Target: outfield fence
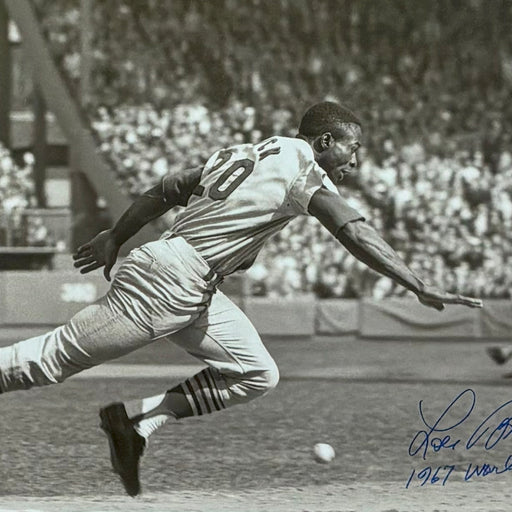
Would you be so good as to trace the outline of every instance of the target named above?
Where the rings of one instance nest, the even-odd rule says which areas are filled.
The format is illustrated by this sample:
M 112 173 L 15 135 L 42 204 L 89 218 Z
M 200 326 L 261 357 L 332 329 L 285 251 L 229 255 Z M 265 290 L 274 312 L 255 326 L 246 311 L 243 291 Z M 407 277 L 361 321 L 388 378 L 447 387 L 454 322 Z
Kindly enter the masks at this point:
M 251 297 L 247 295 L 243 278 L 232 277 L 222 287 L 224 292 L 244 310 L 262 335 L 271 336 L 355 335 L 368 338 L 459 338 L 468 339 L 508 338 L 512 332 L 512 302 L 507 300 L 485 300 L 483 309 L 471 309 L 459 306 L 447 306 L 443 312 L 424 307 L 413 297 L 385 299 L 381 300 L 363 299 L 359 300 L 341 299 L 318 300 L 313 295 L 300 295 L 290 298 Z M 63 323 L 76 312 L 101 297 L 107 290 L 109 285 L 100 273 L 84 276 L 70 270 L 66 271 L 16 271 L 0 273 L 0 327 L 46 325 L 57 325 Z

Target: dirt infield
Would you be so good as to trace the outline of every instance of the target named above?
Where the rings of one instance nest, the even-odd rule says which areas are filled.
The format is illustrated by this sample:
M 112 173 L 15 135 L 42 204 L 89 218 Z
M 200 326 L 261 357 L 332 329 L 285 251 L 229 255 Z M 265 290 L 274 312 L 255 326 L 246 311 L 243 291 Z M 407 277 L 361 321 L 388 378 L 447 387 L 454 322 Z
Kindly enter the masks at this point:
M 464 446 L 481 422 L 512 397 L 509 382 L 499 378 L 502 370 L 487 360 L 481 344 L 370 342 L 309 340 L 305 341 L 278 340 L 267 344 L 280 364 L 283 380 L 273 393 L 246 406 L 214 415 L 168 424 L 154 436 L 142 464 L 143 495 L 135 500 L 125 496 L 121 486 L 109 467 L 106 441 L 98 427 L 97 408 L 108 401 L 155 394 L 172 385 L 179 376 L 172 367 L 130 366 L 118 366 L 116 377 L 107 378 L 99 373 L 85 378 L 75 378 L 59 386 L 1 396 L 0 432 L 2 436 L 0 480 L 0 510 L 94 512 L 105 511 L 220 511 L 233 512 L 270 511 L 408 511 L 510 511 L 510 475 L 507 459 L 512 452 L 512 437 L 507 439 L 512 408 L 502 407 L 488 434 L 501 425 L 494 435 L 504 434 L 497 445 L 486 450 L 481 441 L 469 450 Z M 466 421 L 436 437 L 452 436 L 437 452 L 431 446 L 423 460 L 421 451 L 413 457 L 408 453 L 413 437 L 427 429 L 419 416 L 418 402 L 423 399 L 425 422 L 432 424 L 458 395 L 459 399 L 445 416 L 443 426 L 456 423 L 474 404 Z M 318 441 L 332 444 L 338 454 L 331 464 L 317 464 L 312 457 L 312 447 Z M 183 374 L 194 368 L 178 366 Z M 135 355 L 123 363 L 132 366 Z
M 133 499 L 120 497 L 100 498 L 78 498 L 74 497 L 42 498 L 12 497 L 2 501 L 0 512 L 25 511 L 55 512 L 56 510 L 74 512 L 144 512 L 260 512 L 264 511 L 287 512 L 425 512 L 510 512 L 510 494 L 509 483 L 495 482 L 485 486 L 483 490 L 468 492 L 465 484 L 460 483 L 443 490 L 435 489 L 405 494 L 385 483 L 365 483 L 361 482 L 348 485 L 340 483 L 336 485 L 309 487 L 300 490 L 288 488 L 238 492 L 206 492 L 198 491 L 158 493 L 150 493 L 140 498 Z

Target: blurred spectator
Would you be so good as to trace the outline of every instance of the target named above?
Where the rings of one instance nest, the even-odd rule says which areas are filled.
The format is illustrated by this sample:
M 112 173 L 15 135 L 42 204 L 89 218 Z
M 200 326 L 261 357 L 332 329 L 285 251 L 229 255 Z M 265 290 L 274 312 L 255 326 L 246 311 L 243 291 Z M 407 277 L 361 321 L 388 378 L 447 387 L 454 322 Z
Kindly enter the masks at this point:
M 26 238 L 26 242 L 28 246 L 37 247 L 42 247 L 50 245 L 50 239 L 48 230 L 43 221 L 40 217 L 31 217 L 28 221 Z
M 37 206 L 32 176 L 33 156 L 29 154 L 24 155 L 24 167 L 17 165 L 8 150 L 0 144 L 0 245 L 14 245 L 21 246 L 30 245 L 36 235 L 39 245 L 48 245 L 50 242 L 48 234 L 43 225 L 42 219 L 37 220 L 38 227 L 28 229 L 24 217 L 24 211 L 28 208 Z

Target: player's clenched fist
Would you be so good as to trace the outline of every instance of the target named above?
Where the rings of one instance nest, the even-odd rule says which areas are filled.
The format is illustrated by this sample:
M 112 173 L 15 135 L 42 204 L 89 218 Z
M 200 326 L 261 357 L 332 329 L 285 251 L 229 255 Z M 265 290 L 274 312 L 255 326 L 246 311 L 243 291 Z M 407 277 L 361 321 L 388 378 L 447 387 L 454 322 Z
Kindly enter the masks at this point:
M 482 300 L 474 298 L 445 292 L 433 287 L 429 286 L 417 294 L 419 301 L 426 306 L 434 308 L 440 311 L 444 309 L 444 304 L 455 304 L 462 305 L 473 308 L 481 308 L 483 305 Z
M 113 235 L 111 230 L 105 230 L 96 235 L 92 240 L 78 248 L 72 257 L 75 261 L 74 266 L 78 268 L 82 267 L 80 271 L 83 274 L 90 272 L 104 266 L 104 276 L 110 282 L 110 272 L 116 261 L 120 247 Z

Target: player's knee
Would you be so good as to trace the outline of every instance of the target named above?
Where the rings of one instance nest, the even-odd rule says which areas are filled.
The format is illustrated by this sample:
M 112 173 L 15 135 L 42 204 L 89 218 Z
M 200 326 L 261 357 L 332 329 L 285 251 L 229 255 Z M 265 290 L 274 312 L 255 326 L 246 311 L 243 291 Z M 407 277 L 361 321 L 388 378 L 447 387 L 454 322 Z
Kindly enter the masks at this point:
M 26 390 L 35 387 L 48 385 L 56 382 L 52 377 L 49 371 L 44 371 L 44 367 L 41 361 L 25 358 L 16 352 L 16 345 L 2 349 L 0 356 L 0 376 L 1 387 L 3 391 Z
M 4 391 L 25 390 L 35 387 L 40 387 L 63 382 L 66 378 L 80 370 L 79 366 L 73 361 L 65 351 L 54 349 L 49 350 L 53 345 L 44 341 L 49 337 L 42 337 L 31 338 L 0 349 L 0 386 Z
M 268 369 L 264 371 L 264 376 L 263 374 L 264 381 L 265 393 L 266 393 L 274 389 L 278 385 L 280 377 L 279 370 L 275 362 L 272 360 L 271 364 L 270 364 Z
M 279 371 L 277 366 L 273 360 L 269 360 L 265 365 L 265 368 L 256 372 L 251 372 L 251 374 L 246 376 L 246 385 L 252 398 L 265 395 L 276 387 L 279 381 Z

